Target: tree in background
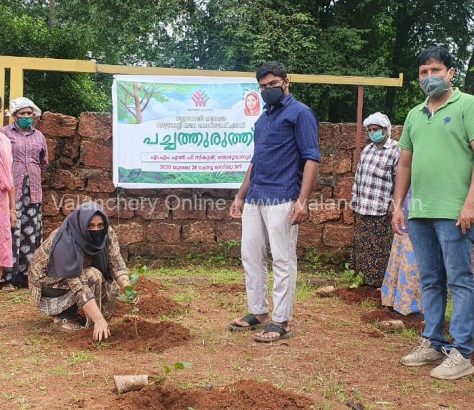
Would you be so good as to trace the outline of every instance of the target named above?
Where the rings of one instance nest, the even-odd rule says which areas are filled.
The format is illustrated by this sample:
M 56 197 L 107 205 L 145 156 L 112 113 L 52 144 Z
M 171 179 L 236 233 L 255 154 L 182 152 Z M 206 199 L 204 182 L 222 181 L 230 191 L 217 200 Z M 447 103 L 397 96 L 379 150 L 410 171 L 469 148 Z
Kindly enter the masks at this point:
M 253 71 L 266 60 L 284 61 L 291 73 L 378 76 L 397 76 L 402 71 L 405 76 L 404 89 L 366 87 L 365 113 L 384 109 L 395 123 L 402 123 L 409 109 L 423 98 L 418 84 L 415 58 L 420 50 L 435 43 L 446 46 L 457 59 L 459 86 L 466 77 L 466 90 L 472 92 L 472 74 L 465 74 L 468 60 L 473 64 L 472 47 L 474 0 L 407 1 L 357 0 L 62 0 L 3 0 L 0 9 L 0 38 L 4 55 L 89 59 L 102 63 L 169 67 Z M 33 98 L 45 109 L 75 114 L 85 110 L 110 110 L 110 77 L 101 75 L 28 73 L 26 79 L 26 93 Z M 293 84 L 292 91 L 315 110 L 321 119 L 335 122 L 355 120 L 356 88 L 352 87 Z

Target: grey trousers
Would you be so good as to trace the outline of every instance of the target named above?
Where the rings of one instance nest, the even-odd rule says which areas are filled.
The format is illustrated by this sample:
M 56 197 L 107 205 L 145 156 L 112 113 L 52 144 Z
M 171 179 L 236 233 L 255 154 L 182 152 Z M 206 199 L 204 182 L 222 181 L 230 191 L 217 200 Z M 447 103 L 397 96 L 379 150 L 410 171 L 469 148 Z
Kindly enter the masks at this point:
M 289 217 L 294 201 L 276 205 L 263 205 L 245 204 L 242 217 L 242 241 L 241 245 L 242 259 L 245 272 L 245 278 L 249 312 L 255 314 L 264 314 L 269 312 L 267 295 L 268 279 L 266 250 L 269 244 L 273 261 L 272 268 L 274 276 L 273 297 L 273 309 L 272 320 L 276 322 L 284 322 L 291 319 L 295 297 L 296 285 L 297 263 L 296 248 L 298 232 L 298 225 L 291 225 Z

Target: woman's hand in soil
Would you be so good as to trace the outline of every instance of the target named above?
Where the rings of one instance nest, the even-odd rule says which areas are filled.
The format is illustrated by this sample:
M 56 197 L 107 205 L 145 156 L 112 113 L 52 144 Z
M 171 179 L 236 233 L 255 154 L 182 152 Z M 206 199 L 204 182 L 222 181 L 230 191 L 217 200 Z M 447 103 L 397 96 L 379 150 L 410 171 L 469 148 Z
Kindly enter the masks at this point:
M 94 329 L 93 336 L 94 340 L 101 341 L 106 339 L 111 335 L 109 327 L 107 321 L 103 318 L 94 323 Z
M 126 286 L 132 286 L 132 284 L 128 276 L 122 276 L 117 279 L 118 286 L 119 285 L 122 292 Z

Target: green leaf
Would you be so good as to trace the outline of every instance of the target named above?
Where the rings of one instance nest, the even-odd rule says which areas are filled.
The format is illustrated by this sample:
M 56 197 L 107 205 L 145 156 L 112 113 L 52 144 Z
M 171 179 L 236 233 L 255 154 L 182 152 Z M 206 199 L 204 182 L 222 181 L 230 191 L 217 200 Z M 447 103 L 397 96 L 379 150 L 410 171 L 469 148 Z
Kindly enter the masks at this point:
M 174 363 L 174 368 L 177 369 L 183 369 L 192 367 L 192 363 L 190 362 L 178 362 Z

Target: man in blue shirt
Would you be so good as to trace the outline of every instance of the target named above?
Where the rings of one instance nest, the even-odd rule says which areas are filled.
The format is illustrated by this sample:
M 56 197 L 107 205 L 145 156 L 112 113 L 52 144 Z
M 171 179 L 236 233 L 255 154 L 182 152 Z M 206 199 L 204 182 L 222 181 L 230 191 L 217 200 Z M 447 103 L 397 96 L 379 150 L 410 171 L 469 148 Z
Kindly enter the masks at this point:
M 318 145 L 318 120 L 310 108 L 296 100 L 289 91 L 289 82 L 285 66 L 279 62 L 267 62 L 258 69 L 256 76 L 265 105 L 264 111 L 255 124 L 254 154 L 242 184 L 231 206 L 230 213 L 233 218 L 242 218 L 242 260 L 245 272 L 249 314 L 232 322 L 228 327 L 232 330 L 249 330 L 265 327 L 253 337 L 258 341 L 269 342 L 291 337 L 290 322 L 295 297 L 297 264 L 296 247 L 299 224 L 308 219 L 308 202 L 315 184 L 320 156 Z M 273 312 L 270 320 L 267 296 L 267 271 L 266 250 L 269 244 L 273 261 L 274 284 L 273 291 Z

